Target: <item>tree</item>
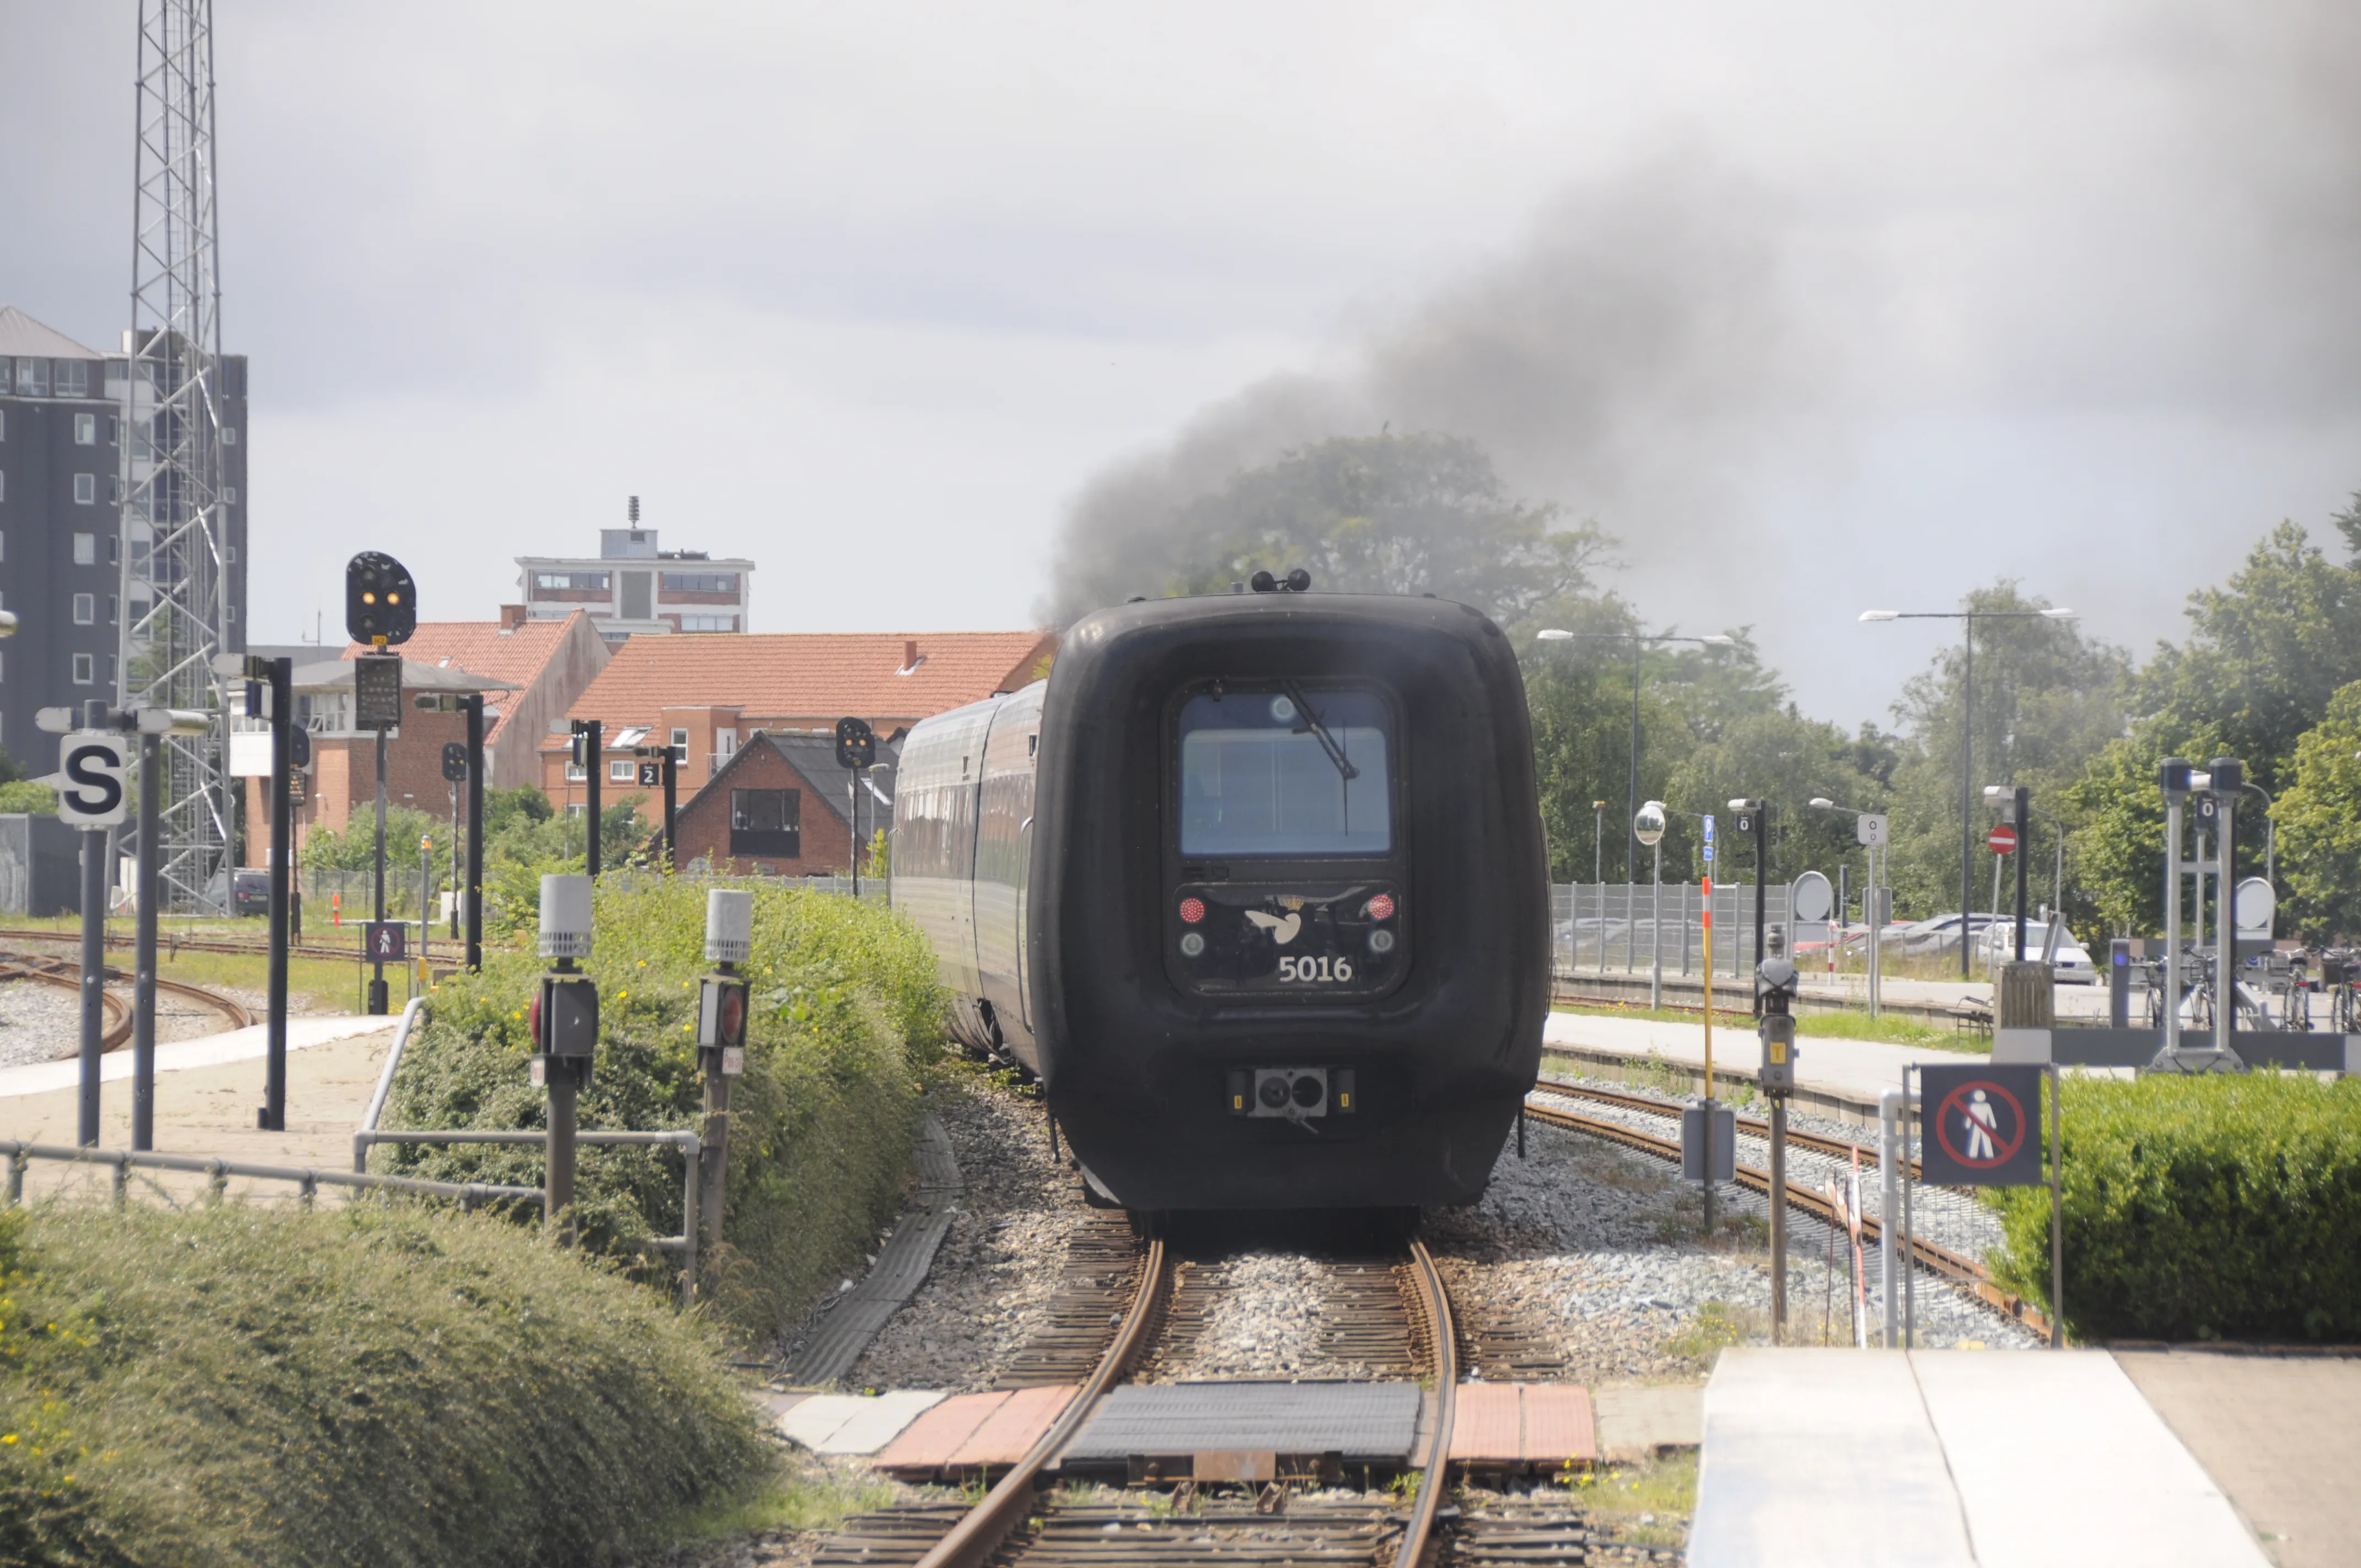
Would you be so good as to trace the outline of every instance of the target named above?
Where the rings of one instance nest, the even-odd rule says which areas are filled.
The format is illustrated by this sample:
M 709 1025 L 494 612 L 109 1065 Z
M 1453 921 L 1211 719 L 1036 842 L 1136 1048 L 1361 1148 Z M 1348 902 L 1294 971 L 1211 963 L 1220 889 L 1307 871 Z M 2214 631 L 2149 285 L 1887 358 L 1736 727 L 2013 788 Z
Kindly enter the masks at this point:
M 2288 896 L 2283 906 L 2299 934 L 2316 942 L 2361 935 L 2361 681 L 2340 688 L 2330 700 L 2323 719 L 2298 740 L 2290 783 L 2276 800 L 2270 816 L 2279 828 L 2278 874 Z M 2261 842 L 2260 826 L 2239 833 L 2251 845 Z
M 1972 697 L 1971 816 L 1975 880 L 1988 889 L 1993 859 L 1982 846 L 1985 828 L 1997 818 L 1986 810 L 1981 792 L 1990 784 L 2023 784 L 2032 789 L 2037 813 L 2030 843 L 2017 850 L 2047 861 L 2059 821 L 2069 829 L 2069 871 L 2078 863 L 2081 809 L 2069 793 L 2094 757 L 2124 731 L 2120 694 L 2130 666 L 2125 651 L 2084 635 L 2074 623 L 2031 619 L 1975 620 L 1972 689 L 1969 690 L 1966 651 L 1957 641 L 1942 648 L 1905 686 L 1893 711 L 1907 740 L 1894 783 L 1891 874 L 1898 908 L 1930 915 L 1959 908 L 1962 727 Z M 2047 600 L 2025 596 L 2015 581 L 2004 579 L 1968 594 L 1960 608 L 1969 611 L 2032 612 L 2049 608 Z M 2076 904 L 2070 876 L 2069 918 L 2090 914 L 2089 903 Z M 1971 908 L 1981 908 L 1989 896 L 1971 892 Z M 2035 874 L 2027 883 L 2047 892 L 2048 878 Z
M 1318 591 L 1433 595 L 1472 605 L 1510 629 L 1541 624 L 1536 616 L 1569 613 L 1598 597 L 1592 574 L 1604 564 L 1610 543 L 1593 527 L 1561 528 L 1556 509 L 1510 499 L 1480 445 L 1462 436 L 1419 434 L 1334 438 L 1290 452 L 1273 464 L 1236 475 L 1219 490 L 1184 508 L 1174 527 L 1193 542 L 1166 590 L 1174 593 L 1217 593 L 1263 569 L 1280 576 L 1296 565 L 1308 569 Z
M 2182 646 L 2159 642 L 2154 658 L 2130 685 L 2131 732 L 2095 754 L 2069 794 L 2084 824 L 2073 840 L 2078 873 L 2091 906 L 2108 927 L 2131 934 L 2159 931 L 2163 906 L 2163 806 L 2157 781 L 2158 763 L 2174 754 L 2202 765 L 2219 754 L 2242 758 L 2250 780 L 2276 795 L 2296 775 L 2300 740 L 2328 715 L 2333 698 L 2361 675 L 2361 571 L 2329 561 L 2298 524 L 2282 522 L 2258 542 L 2228 584 L 2191 594 L 2187 609 L 2191 633 Z M 2313 838 L 2326 824 L 2307 816 L 2308 849 L 2283 832 L 2282 848 L 2306 859 L 2309 877 L 2334 861 L 2334 835 Z M 2313 882 L 2301 902 L 2306 921 L 2334 923 L 2338 902 L 2325 884 Z M 2334 521 L 2361 562 L 2361 496 Z M 2246 833 L 2236 875 L 2260 870 L 2262 834 Z M 2320 773 L 2307 795 L 2315 802 L 2330 793 L 2329 774 Z

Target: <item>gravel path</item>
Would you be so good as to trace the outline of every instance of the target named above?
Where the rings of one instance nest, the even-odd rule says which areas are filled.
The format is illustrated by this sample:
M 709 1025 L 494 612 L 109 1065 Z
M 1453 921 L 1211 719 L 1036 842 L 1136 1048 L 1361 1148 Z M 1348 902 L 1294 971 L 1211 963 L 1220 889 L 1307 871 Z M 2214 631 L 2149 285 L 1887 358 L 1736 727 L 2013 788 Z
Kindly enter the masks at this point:
M 979 1067 L 961 1063 L 927 1101 L 952 1142 L 966 1190 L 925 1284 L 892 1319 L 843 1383 L 847 1388 L 924 1387 L 965 1392 L 988 1388 L 1037 1324 L 1060 1279 L 1070 1226 L 1087 1212 L 1079 1175 L 1050 1157 L 1040 1103 Z

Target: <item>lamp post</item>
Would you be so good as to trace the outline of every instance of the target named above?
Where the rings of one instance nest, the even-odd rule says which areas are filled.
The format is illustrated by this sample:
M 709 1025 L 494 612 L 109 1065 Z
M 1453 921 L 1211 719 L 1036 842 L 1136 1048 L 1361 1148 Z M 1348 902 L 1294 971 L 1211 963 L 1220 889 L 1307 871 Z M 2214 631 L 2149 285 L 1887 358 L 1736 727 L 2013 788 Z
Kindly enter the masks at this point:
M 1594 801 L 1595 820 L 1594 825 L 1594 881 L 1603 885 L 1603 813 L 1606 803 L 1603 799 Z
M 1641 808 L 1634 825 L 1636 835 L 1642 844 L 1651 848 L 1653 853 L 1651 923 L 1652 932 L 1652 1008 L 1662 1008 L 1661 897 L 1661 841 L 1667 826 L 1663 802 L 1651 800 Z
M 1963 624 L 1963 701 L 1961 747 L 1961 879 L 1960 949 L 1961 980 L 1971 978 L 1969 947 L 1970 908 L 1973 894 L 1972 728 L 1972 632 L 1977 620 L 2044 620 L 2068 622 L 2079 618 L 2070 608 L 2024 611 L 1969 610 L 1945 612 L 1905 612 L 1887 609 L 1862 610 L 1858 619 L 1863 623 L 1923 619 L 1957 620 Z
M 1627 806 L 1632 823 L 1627 841 L 1627 884 L 1636 883 L 1637 849 L 1640 843 L 1636 827 L 1640 803 L 1638 789 L 1640 747 L 1641 652 L 1644 643 L 1686 642 L 1724 649 L 1737 646 L 1733 637 L 1719 634 L 1697 637 L 1630 632 L 1576 632 L 1553 628 L 1538 631 L 1537 641 L 1552 642 L 1583 640 L 1618 640 L 1631 642 L 1632 652 L 1632 703 Z M 1603 814 L 1603 801 L 1598 806 Z
M 1812 808 L 1847 813 L 1855 818 L 1857 838 L 1866 850 L 1868 881 L 1863 899 L 1864 922 L 1868 928 L 1868 1001 L 1870 1016 L 1873 1019 L 1881 1015 L 1881 934 L 1887 915 L 1882 899 L 1883 852 L 1888 837 L 1888 816 L 1839 805 L 1826 796 L 1815 796 L 1807 802 Z

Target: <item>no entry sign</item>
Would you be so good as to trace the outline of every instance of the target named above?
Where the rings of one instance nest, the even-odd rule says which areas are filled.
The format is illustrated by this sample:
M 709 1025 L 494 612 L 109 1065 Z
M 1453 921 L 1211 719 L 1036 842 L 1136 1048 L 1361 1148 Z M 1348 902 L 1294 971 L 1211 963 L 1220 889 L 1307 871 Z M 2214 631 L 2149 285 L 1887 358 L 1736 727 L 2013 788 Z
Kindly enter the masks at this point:
M 1990 1187 L 2043 1185 L 2040 1091 L 2043 1070 L 2038 1065 L 1977 1066 L 1920 1068 L 1920 1128 L 1922 1180 L 1939 1185 Z
M 1992 828 L 1987 840 L 1989 849 L 1995 854 L 2008 854 L 2017 848 L 2017 838 L 2015 829 L 2008 824 L 2001 824 Z

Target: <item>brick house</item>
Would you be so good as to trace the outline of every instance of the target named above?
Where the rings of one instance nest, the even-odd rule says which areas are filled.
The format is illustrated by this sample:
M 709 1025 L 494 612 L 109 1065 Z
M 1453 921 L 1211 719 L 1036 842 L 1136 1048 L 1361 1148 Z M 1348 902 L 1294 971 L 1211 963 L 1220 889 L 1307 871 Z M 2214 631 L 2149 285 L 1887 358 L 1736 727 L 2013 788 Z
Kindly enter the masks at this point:
M 492 788 L 511 788 L 542 783 L 538 754 L 551 721 L 561 721 L 605 668 L 611 655 L 589 614 L 577 610 L 561 619 L 530 620 L 522 605 L 501 606 L 498 621 L 421 622 L 409 641 L 397 650 L 410 665 L 434 665 L 507 683 L 511 688 L 487 715 L 487 783 Z M 355 643 L 344 651 L 347 662 L 368 650 Z
M 354 728 L 354 664 L 343 660 L 327 660 L 296 667 L 293 672 L 294 720 L 311 736 L 312 762 L 292 813 L 298 850 L 313 830 L 322 828 L 342 832 L 355 817 L 371 818 L 376 796 L 375 732 Z M 424 710 L 409 705 L 401 726 L 388 735 L 387 787 L 389 806 L 411 806 L 438 817 L 448 812 L 451 798 L 440 767 L 444 745 L 466 739 L 464 714 Z M 266 867 L 272 831 L 269 795 L 269 735 L 266 718 L 235 718 L 230 740 L 232 773 L 244 778 L 246 801 L 245 866 Z M 405 671 L 405 700 L 419 691 L 484 692 L 488 707 L 510 696 L 507 683 L 453 668 L 430 666 Z
M 844 874 L 850 864 L 853 839 L 851 776 L 836 763 L 833 737 L 755 730 L 706 784 L 678 809 L 679 863 L 685 867 L 702 864 L 719 872 L 795 876 Z M 859 805 L 861 839 L 891 828 L 890 787 L 866 791 Z M 891 764 L 899 751 L 890 744 L 880 747 L 880 764 Z
M 603 721 L 603 800 L 609 804 L 639 794 L 631 755 L 636 746 L 671 744 L 677 754 L 677 796 L 685 804 L 705 788 L 755 735 L 831 737 L 837 718 L 857 715 L 888 740 L 923 718 L 1025 685 L 1045 674 L 1057 644 L 1054 633 L 1027 632 L 676 635 L 633 638 L 620 646 L 574 703 L 567 717 Z M 559 810 L 579 811 L 586 802 L 583 771 L 570 766 L 566 738 L 544 736 L 540 743 L 541 787 Z M 653 825 L 661 820 L 661 796 L 650 791 L 642 798 L 641 815 Z M 830 755 L 825 768 L 840 795 L 843 780 Z M 682 863 L 693 856 L 684 831 Z

